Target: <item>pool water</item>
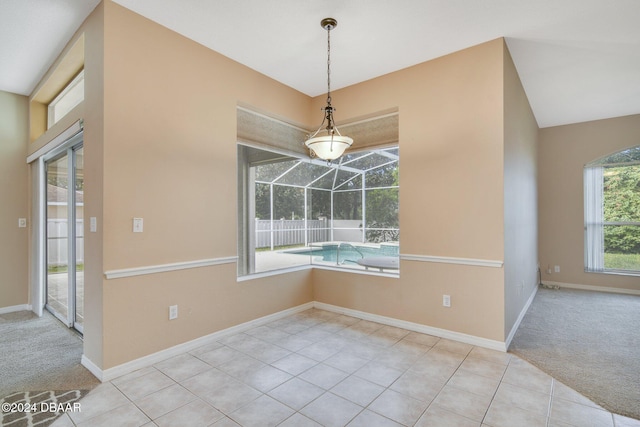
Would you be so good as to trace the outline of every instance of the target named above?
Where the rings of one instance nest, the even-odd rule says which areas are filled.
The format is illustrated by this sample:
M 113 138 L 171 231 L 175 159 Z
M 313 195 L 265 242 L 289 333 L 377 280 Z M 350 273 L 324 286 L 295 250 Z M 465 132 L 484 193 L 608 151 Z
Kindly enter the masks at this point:
M 399 247 L 396 245 L 381 245 L 380 247 L 368 246 L 354 245 L 350 243 L 323 244 L 323 246 L 289 250 L 285 253 L 308 256 L 312 256 L 314 261 L 319 261 L 340 264 L 350 263 L 355 264 L 359 260 L 366 257 L 379 256 L 399 257 Z

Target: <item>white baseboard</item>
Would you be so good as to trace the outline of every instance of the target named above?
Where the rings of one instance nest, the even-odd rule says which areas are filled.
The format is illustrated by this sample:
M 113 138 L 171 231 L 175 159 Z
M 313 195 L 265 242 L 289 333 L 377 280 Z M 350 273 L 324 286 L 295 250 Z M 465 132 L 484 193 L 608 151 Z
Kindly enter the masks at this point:
M 84 355 L 80 363 L 102 382 L 110 381 L 121 376 L 153 365 L 170 358 L 193 350 L 197 348 L 217 341 L 227 336 L 242 332 L 311 308 L 316 308 L 346 315 L 387 325 L 457 341 L 498 351 L 506 352 L 507 348 L 506 343 L 420 324 L 323 303 L 319 302 L 311 302 L 288 309 L 228 328 L 160 351 L 105 370 L 100 368 Z M 535 292 L 523 310 L 523 314 L 533 298 Z
M 527 312 L 535 297 L 539 288 L 536 284 L 533 291 L 519 315 L 511 330 L 506 339 L 505 344 L 506 349 L 508 349 L 512 340 L 516 333 L 519 326 Z
M 19 305 L 4 307 L 0 308 L 0 314 L 4 314 L 21 311 L 32 311 L 32 306 L 29 304 L 21 304 L 23 305 Z
M 561 288 L 584 290 L 603 292 L 616 293 L 634 295 L 640 296 L 640 290 L 599 286 L 588 285 L 567 283 L 562 282 L 546 281 L 545 279 L 544 283 L 550 285 L 557 286 Z
M 105 382 L 146 367 L 148 367 L 170 358 L 193 350 L 197 348 L 217 341 L 227 336 L 245 331 L 308 309 L 313 308 L 314 304 L 315 303 L 311 302 L 275 313 L 218 331 L 213 333 L 160 351 L 105 370 L 99 368 L 83 355 L 81 363 L 101 381 Z
M 338 313 L 391 326 L 394 326 L 416 332 L 432 335 L 494 350 L 505 352 L 507 348 L 504 342 L 484 338 L 448 330 L 432 327 L 425 325 L 383 316 L 360 311 L 324 303 L 318 302 L 314 302 L 314 307 L 320 309 Z
M 103 375 L 103 371 L 88 358 L 83 354 L 81 358 L 81 365 L 83 366 L 91 372 L 96 378 L 102 382 L 104 382 Z

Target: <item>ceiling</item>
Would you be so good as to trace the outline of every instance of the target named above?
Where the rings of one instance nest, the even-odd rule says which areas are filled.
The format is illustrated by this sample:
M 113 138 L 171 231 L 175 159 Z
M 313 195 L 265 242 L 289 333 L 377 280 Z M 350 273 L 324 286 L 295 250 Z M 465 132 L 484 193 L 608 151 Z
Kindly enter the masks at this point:
M 326 32 L 319 24 L 321 19 L 329 16 L 338 20 L 338 27 L 331 32 L 331 81 L 333 90 L 360 82 L 500 37 L 505 38 L 539 125 L 545 127 L 640 113 L 640 0 L 348 0 L 112 0 L 117 3 L 310 96 L 326 93 Z M 0 5 L 0 90 L 28 95 L 82 22 L 100 0 L 1 0 Z

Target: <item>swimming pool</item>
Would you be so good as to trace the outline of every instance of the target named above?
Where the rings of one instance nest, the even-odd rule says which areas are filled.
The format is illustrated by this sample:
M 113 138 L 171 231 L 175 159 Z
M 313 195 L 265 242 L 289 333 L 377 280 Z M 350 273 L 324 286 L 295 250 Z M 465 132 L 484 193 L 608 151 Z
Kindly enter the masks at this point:
M 368 257 L 378 257 L 382 256 L 395 257 L 399 257 L 399 245 L 383 244 L 379 246 L 360 245 L 344 242 L 338 243 L 327 243 L 317 246 L 300 249 L 294 249 L 285 251 L 285 253 L 298 255 L 311 256 L 313 261 L 332 263 L 341 265 L 346 263 L 357 264 L 358 260 Z

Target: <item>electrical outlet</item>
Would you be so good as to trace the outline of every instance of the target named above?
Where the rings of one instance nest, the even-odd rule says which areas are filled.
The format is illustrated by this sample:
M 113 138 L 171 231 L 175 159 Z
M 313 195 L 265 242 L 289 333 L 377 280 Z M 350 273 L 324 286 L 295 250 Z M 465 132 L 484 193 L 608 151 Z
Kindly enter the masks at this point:
M 451 299 L 450 295 L 443 295 L 443 302 L 442 302 L 444 307 L 451 307 Z
M 560 271 L 560 267 L 559 265 L 555 265 L 554 267 L 554 271 L 555 273 L 559 273 Z
M 27 224 L 27 219 L 25 218 L 19 218 L 18 221 L 18 227 L 21 228 L 26 228 Z
M 173 320 L 177 318 L 178 316 L 178 306 L 176 305 L 171 305 L 173 306 L 169 306 L 169 320 Z

